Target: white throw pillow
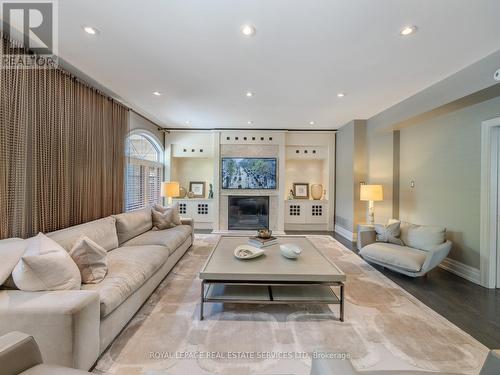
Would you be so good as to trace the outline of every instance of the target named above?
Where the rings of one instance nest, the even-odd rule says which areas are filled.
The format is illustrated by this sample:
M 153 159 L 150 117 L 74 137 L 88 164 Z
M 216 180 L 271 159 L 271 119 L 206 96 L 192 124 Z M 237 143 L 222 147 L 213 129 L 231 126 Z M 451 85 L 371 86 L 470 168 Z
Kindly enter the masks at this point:
M 404 244 L 402 240 L 398 238 L 400 235 L 400 227 L 401 221 L 391 220 L 387 225 L 375 224 L 374 226 L 376 233 L 376 241 L 379 242 L 390 243 L 399 245 L 404 247 Z
M 417 249 L 428 251 L 432 250 L 446 241 L 446 228 L 435 226 L 411 226 L 408 231 L 408 236 L 407 240 L 406 245 Z
M 69 253 L 69 254 L 79 268 L 83 285 L 84 284 L 95 284 L 101 282 L 104 278 L 108 271 L 107 258 L 107 251 L 101 246 L 96 243 L 86 236 L 82 236 L 77 241 Z
M 9 278 L 13 270 L 19 261 L 27 246 L 27 241 L 17 238 L 12 238 L 10 239 L 0 240 L 0 285 L 4 284 Z
M 165 213 L 168 211 L 172 211 L 172 221 L 175 226 L 177 225 L 181 225 L 182 224 L 180 216 L 179 207 L 178 203 L 168 206 L 163 206 L 156 204 L 153 206 L 153 210 L 163 213 Z M 153 225 L 154 227 L 154 222 Z
M 34 237 L 29 239 L 26 249 L 20 260 L 14 269 L 12 274 L 14 282 L 19 289 L 25 291 L 76 290 L 81 288 L 81 279 L 80 272 L 77 266 L 66 251 L 57 243 L 41 233 Z

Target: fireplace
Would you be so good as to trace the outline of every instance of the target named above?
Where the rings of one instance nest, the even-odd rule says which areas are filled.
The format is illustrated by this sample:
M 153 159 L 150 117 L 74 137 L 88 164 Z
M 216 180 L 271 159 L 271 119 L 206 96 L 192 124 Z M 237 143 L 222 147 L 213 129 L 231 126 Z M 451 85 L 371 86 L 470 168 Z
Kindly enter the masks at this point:
M 252 230 L 262 228 L 269 228 L 269 196 L 228 196 L 228 230 Z

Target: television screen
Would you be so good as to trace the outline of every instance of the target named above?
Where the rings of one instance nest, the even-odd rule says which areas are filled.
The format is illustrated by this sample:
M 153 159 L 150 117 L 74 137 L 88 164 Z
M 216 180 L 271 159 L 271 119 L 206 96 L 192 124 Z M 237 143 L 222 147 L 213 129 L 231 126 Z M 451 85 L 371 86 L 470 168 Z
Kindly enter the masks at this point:
M 277 189 L 277 160 L 274 158 L 222 158 L 222 189 Z

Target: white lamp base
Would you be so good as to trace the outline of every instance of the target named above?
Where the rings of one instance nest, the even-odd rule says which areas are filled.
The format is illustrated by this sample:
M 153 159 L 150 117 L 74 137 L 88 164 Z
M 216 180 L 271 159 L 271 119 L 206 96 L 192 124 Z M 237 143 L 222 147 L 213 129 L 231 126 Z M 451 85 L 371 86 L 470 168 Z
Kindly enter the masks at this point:
M 369 201 L 369 215 L 368 213 L 369 224 L 374 224 L 375 220 L 374 219 L 374 201 Z

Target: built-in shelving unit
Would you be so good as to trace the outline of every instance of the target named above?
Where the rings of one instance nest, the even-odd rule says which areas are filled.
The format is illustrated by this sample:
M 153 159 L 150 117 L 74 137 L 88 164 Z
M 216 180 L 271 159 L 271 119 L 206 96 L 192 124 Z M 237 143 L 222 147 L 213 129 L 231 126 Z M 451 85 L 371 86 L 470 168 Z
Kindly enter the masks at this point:
M 196 228 L 211 229 L 222 232 L 227 231 L 228 197 L 232 195 L 244 195 L 269 196 L 270 228 L 277 233 L 282 233 L 286 230 L 334 230 L 333 214 L 334 210 L 333 201 L 334 191 L 335 133 L 316 132 L 272 131 L 244 129 L 241 130 L 216 130 L 198 131 L 180 130 L 172 131 L 165 136 L 166 153 L 166 180 L 179 182 L 181 186 L 188 190 L 190 181 L 201 181 L 206 183 L 206 196 L 202 199 L 175 199 L 181 210 L 181 216 L 192 217 L 195 221 Z M 274 190 L 220 190 L 220 166 L 221 158 L 226 156 L 233 157 L 272 157 L 278 160 L 278 188 Z M 324 191 L 322 200 L 287 200 L 290 191 L 293 187 L 293 183 L 322 184 Z M 214 199 L 208 199 L 208 185 L 213 184 Z

